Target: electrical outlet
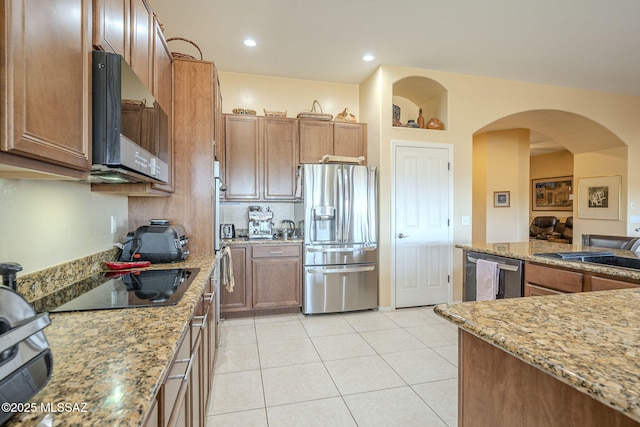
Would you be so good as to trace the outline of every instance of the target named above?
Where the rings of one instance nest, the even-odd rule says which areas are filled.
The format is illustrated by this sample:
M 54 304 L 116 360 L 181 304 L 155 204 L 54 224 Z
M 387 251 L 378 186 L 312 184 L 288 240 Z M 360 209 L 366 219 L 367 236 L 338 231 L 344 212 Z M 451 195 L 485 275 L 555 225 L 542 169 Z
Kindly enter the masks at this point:
M 110 232 L 111 234 L 115 234 L 117 231 L 117 220 L 116 216 L 111 216 L 110 219 Z

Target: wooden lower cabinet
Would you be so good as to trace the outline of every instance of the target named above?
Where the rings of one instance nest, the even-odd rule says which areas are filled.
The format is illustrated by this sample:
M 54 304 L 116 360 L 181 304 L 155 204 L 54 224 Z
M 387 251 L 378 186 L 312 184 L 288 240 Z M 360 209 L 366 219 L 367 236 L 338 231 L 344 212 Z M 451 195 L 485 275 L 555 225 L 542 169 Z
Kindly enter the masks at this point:
M 590 276 L 585 286 L 586 290 L 595 291 L 610 290 L 623 289 L 636 288 L 640 286 L 640 284 L 614 279 L 595 276 Z
M 251 299 L 250 301 L 251 289 L 250 274 L 247 274 L 247 269 L 251 266 L 247 261 L 247 253 L 251 246 L 235 246 L 230 248 L 231 252 L 231 260 L 235 285 L 230 293 L 228 289 L 228 279 L 224 273 L 228 267 L 228 260 L 224 257 L 221 262 L 221 268 L 222 280 L 221 278 L 220 304 L 221 314 L 227 314 L 237 312 L 251 311 Z
M 226 290 L 224 275 L 221 286 L 221 314 L 230 317 L 250 316 L 260 314 L 291 312 L 299 311 L 301 306 L 302 278 L 302 268 L 301 245 L 280 243 L 233 246 L 231 250 L 235 285 L 233 292 Z M 220 271 L 226 271 L 224 265 Z
M 205 288 L 202 296 L 196 307 L 190 322 L 190 328 L 180 343 L 175 357 L 169 369 L 169 373 L 159 391 L 154 404 L 143 425 L 147 427 L 176 427 L 180 426 L 195 427 L 205 427 L 209 399 L 212 387 L 217 344 L 217 320 L 215 283 L 213 274 Z
M 524 296 L 531 296 L 546 295 L 573 292 L 582 292 L 583 288 L 584 274 L 580 272 L 554 267 L 545 266 L 537 264 L 526 263 L 524 269 Z
M 296 307 L 301 307 L 301 245 L 279 245 L 262 245 L 253 247 L 252 254 L 253 308 L 258 309 Z
M 459 329 L 459 356 L 458 425 L 462 427 L 471 426 L 488 426 L 501 427 L 514 426 L 533 427 L 544 426 L 553 427 L 576 426 L 586 427 L 613 426 L 638 426 L 637 422 L 535 367 L 520 360 L 501 349 L 475 336 Z
M 604 277 L 586 272 L 575 271 L 560 267 L 549 266 L 529 263 L 526 263 L 524 273 L 524 296 L 539 296 L 560 294 L 570 292 L 583 292 L 635 288 L 640 287 L 640 280 L 624 279 L 617 277 Z
M 534 285 L 525 282 L 524 289 L 524 295 L 522 295 L 526 297 L 531 296 L 536 296 L 553 295 L 562 294 L 564 293 L 555 290 L 540 286 Z
M 161 421 L 160 425 L 165 427 L 170 426 L 181 426 L 186 425 L 187 399 L 187 394 L 189 390 L 189 381 L 192 362 L 190 334 L 187 334 L 182 341 L 170 368 L 169 373 L 161 389 L 159 399 Z

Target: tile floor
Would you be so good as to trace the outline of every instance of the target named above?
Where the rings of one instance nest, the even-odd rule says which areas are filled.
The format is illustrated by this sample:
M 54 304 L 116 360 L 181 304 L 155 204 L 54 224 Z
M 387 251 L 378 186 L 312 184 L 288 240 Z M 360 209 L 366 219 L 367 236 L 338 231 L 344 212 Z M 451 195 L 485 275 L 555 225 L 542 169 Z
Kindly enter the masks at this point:
M 301 314 L 259 318 L 225 320 L 222 326 L 212 395 L 207 418 L 207 427 L 222 426 L 415 426 L 457 426 L 457 327 L 433 313 L 432 306 L 384 312 L 371 311 L 305 316 Z

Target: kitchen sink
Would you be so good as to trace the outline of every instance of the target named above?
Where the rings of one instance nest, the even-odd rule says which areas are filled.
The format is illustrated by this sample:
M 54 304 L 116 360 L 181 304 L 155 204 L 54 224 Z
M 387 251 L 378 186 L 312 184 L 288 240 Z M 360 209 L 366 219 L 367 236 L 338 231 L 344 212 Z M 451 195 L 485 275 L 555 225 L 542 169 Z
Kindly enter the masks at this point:
M 539 253 L 533 255 L 561 259 L 568 261 L 574 261 L 598 264 L 640 270 L 640 259 L 636 258 L 632 258 L 615 255 L 615 253 L 606 251 L 608 252 L 569 252 L 547 253 Z

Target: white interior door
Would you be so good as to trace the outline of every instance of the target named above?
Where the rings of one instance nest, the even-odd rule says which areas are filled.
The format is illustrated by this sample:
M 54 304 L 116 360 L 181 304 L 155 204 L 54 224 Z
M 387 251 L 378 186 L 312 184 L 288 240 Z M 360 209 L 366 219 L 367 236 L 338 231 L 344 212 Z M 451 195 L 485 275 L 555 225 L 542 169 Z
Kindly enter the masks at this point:
M 395 217 L 394 227 L 395 291 L 396 307 L 404 307 L 436 304 L 449 302 L 450 296 L 451 259 L 450 204 L 451 183 L 449 166 L 450 150 L 449 146 L 402 145 L 398 142 L 394 148 L 394 178 L 393 198 Z

